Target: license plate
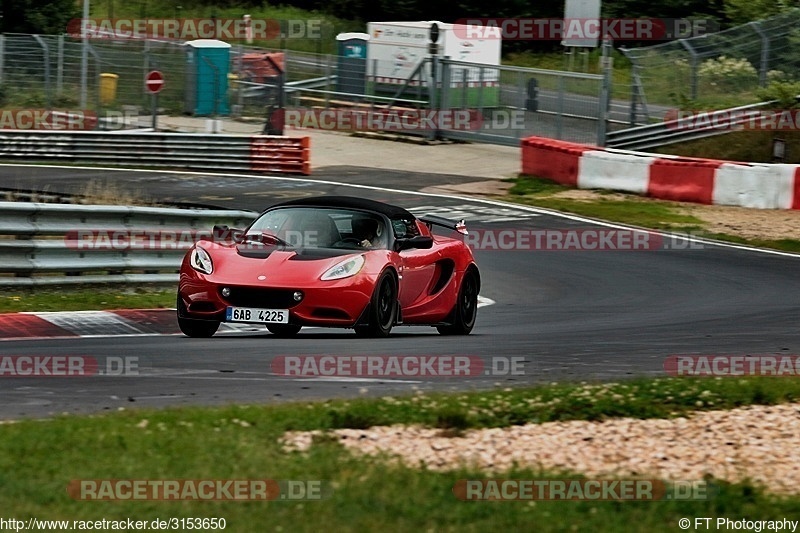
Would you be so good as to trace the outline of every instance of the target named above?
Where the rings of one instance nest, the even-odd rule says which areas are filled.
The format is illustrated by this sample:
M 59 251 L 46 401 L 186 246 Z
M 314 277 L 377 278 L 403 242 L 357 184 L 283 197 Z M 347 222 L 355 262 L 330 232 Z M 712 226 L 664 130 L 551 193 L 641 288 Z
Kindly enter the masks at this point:
M 289 310 L 264 309 L 258 308 L 227 307 L 226 312 L 226 322 L 233 322 L 262 323 L 280 323 L 284 324 L 288 323 L 289 315 Z

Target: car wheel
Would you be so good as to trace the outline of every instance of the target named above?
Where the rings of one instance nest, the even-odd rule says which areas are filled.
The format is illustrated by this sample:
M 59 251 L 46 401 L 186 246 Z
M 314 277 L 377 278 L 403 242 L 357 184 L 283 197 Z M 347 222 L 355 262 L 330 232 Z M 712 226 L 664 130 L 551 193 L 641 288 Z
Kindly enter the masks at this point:
M 478 277 L 472 270 L 468 270 L 465 275 L 460 288 L 457 301 L 453 313 L 453 323 L 450 325 L 436 327 L 440 334 L 447 335 L 468 335 L 472 330 L 476 321 L 477 309 L 478 285 Z
M 377 337 L 388 337 L 393 326 L 396 320 L 397 312 L 397 286 L 394 276 L 388 271 L 383 273 L 379 279 L 370 302 L 368 317 L 368 325 L 355 327 L 356 334 L 360 336 Z
M 276 336 L 284 338 L 293 337 L 299 332 L 302 326 L 297 325 L 285 324 L 267 324 L 266 327 L 270 333 Z
M 196 338 L 209 338 L 218 330 L 220 323 L 219 321 L 196 320 L 182 317 L 186 310 L 182 300 L 178 295 L 177 302 L 177 318 L 179 327 L 182 333 L 189 337 Z

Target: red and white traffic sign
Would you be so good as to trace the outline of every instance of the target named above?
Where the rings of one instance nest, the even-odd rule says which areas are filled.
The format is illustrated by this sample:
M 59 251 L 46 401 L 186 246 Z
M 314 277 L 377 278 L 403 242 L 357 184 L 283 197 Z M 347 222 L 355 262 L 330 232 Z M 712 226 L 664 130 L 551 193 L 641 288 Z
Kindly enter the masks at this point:
M 156 94 L 161 91 L 164 85 L 164 79 L 163 74 L 159 71 L 150 71 L 146 76 L 145 87 L 148 92 L 152 94 Z

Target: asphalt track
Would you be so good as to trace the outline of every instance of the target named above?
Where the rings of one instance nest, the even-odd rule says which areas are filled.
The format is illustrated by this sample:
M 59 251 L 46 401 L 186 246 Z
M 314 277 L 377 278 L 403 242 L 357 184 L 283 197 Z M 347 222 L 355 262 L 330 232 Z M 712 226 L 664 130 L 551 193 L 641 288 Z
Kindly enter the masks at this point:
M 125 408 L 265 402 L 408 393 L 414 390 L 464 390 L 567 380 L 622 379 L 639 375 L 664 376 L 664 359 L 675 354 L 800 354 L 797 326 L 800 315 L 800 257 L 710 244 L 685 248 L 649 251 L 476 251 L 483 278 L 482 295 L 496 302 L 479 310 L 477 326 L 469 337 L 442 337 L 430 328 L 397 328 L 390 339 L 358 339 L 348 331 L 307 329 L 294 339 L 277 339 L 266 332 L 229 334 L 205 340 L 171 336 L 87 338 L 0 342 L 0 355 L 66 355 L 139 357 L 139 375 L 68 378 L 0 378 L 0 418 L 39 417 L 62 413 L 95 412 Z M 471 199 L 432 196 L 413 191 L 433 185 L 465 181 L 461 177 L 371 171 L 353 166 L 318 171 L 312 179 L 333 182 L 178 174 L 157 171 L 121 172 L 106 170 L 0 166 L 1 188 L 75 193 L 89 180 L 114 180 L 121 188 L 142 191 L 159 200 L 260 210 L 277 201 L 309 194 L 354 194 L 448 216 L 465 216 L 471 229 L 596 229 L 602 226 L 585 220 L 511 206 L 506 212 L 502 206 Z M 343 378 L 293 379 L 272 374 L 270 364 L 279 355 L 376 355 L 468 355 L 482 357 L 523 357 L 524 375 L 487 375 L 474 378 L 363 379 Z M 358 185 L 410 190 L 410 194 L 362 187 Z

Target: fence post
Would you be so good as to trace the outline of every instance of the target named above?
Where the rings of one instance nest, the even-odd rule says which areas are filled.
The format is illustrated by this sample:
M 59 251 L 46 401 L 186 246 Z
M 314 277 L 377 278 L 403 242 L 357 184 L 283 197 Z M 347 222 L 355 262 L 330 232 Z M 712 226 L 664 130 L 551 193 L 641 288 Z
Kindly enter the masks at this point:
M 607 36 L 603 41 L 602 46 L 602 54 L 601 59 L 603 71 L 603 77 L 598 101 L 599 105 L 597 136 L 597 146 L 605 146 L 606 141 L 607 123 L 610 100 L 611 79 L 613 70 L 612 63 L 612 58 L 610 57 L 611 41 Z
M 523 125 L 527 120 L 527 111 L 526 98 L 521 95 L 526 95 L 526 82 L 524 74 L 521 72 L 516 72 L 517 82 L 517 93 L 521 99 L 521 104 L 520 108 L 522 109 Z M 522 127 L 517 129 L 517 133 L 516 135 L 519 140 L 524 136 L 524 124 Z M 514 114 L 513 118 L 515 121 L 517 117 Z M 502 77 L 502 71 L 498 74 Z M 514 102 L 515 109 L 517 102 Z
M 691 99 L 694 100 L 697 98 L 698 81 L 698 55 L 686 39 L 679 39 L 679 41 L 684 48 L 688 51 L 691 56 L 691 80 L 690 84 L 691 90 Z
M 0 83 L 4 82 L 3 81 L 3 70 L 4 63 L 5 41 L 5 35 L 0 34 Z
M 639 74 L 640 65 L 627 53 L 628 49 L 623 46 L 618 49 L 631 63 L 631 78 L 630 93 L 629 116 L 629 123 L 631 127 L 635 126 L 638 113 L 639 88 L 637 85 L 637 81 Z
M 34 34 L 33 37 L 43 50 L 44 72 L 44 86 L 46 103 L 48 108 L 52 107 L 51 102 L 50 68 L 49 48 L 41 36 Z
M 98 111 L 101 109 L 100 94 L 100 72 L 102 63 L 102 59 L 97 51 L 90 45 L 88 48 L 88 50 L 94 60 L 94 63 L 96 72 L 95 95 L 95 107 Z
M 755 21 L 751 21 L 749 24 L 759 36 L 761 41 L 761 48 L 759 72 L 759 85 L 763 87 L 766 85 L 769 60 L 770 44 L 769 37 L 760 26 L 759 22 Z
M 564 105 L 564 94 L 565 90 L 564 83 L 564 76 L 559 74 L 558 79 L 557 111 L 556 130 L 556 139 L 562 140 L 563 136 L 562 134 Z
M 632 68 L 631 85 L 630 89 L 631 91 L 629 114 L 629 123 L 631 127 L 635 126 L 638 112 L 638 94 L 639 90 L 637 86 L 637 81 L 639 70 L 639 65 L 633 64 Z
M 63 82 L 64 60 L 64 35 L 62 34 L 58 36 L 57 57 L 57 67 L 56 88 L 56 92 L 57 96 L 61 96 L 63 92 Z
M 461 79 L 462 80 L 461 89 L 461 106 L 465 109 L 469 109 L 468 98 L 468 90 L 469 72 L 467 68 L 463 67 L 461 69 L 462 76 Z
M 142 49 L 143 69 L 141 77 L 141 87 L 143 88 L 147 73 L 151 70 L 150 57 L 150 43 L 149 39 L 144 39 Z M 145 90 L 141 90 L 136 92 L 141 95 L 142 108 L 148 108 L 148 104 L 150 104 L 150 98 L 148 98 Z M 186 104 L 184 101 L 184 108 L 186 108 Z
M 430 56 L 431 63 L 430 68 L 429 99 L 429 104 L 430 110 L 434 113 L 438 113 L 439 106 L 438 89 L 438 55 L 435 53 Z M 437 127 L 433 127 L 435 128 L 430 132 L 429 137 L 431 140 L 435 140 L 439 138 L 439 131 Z
M 87 72 L 88 66 L 88 45 L 87 22 L 90 16 L 90 12 L 89 8 L 90 4 L 89 0 L 83 0 L 83 10 L 81 24 L 81 54 L 80 93 L 80 109 L 87 109 L 87 90 L 88 76 Z
M 327 57 L 325 65 L 325 109 L 328 109 L 330 106 L 330 96 L 331 86 L 330 86 L 332 71 L 332 62 L 330 53 Z
M 441 72 L 442 88 L 441 97 L 439 105 L 440 109 L 444 109 L 446 110 L 452 107 L 450 103 L 451 73 L 450 56 L 445 56 L 440 60 L 441 68 Z

